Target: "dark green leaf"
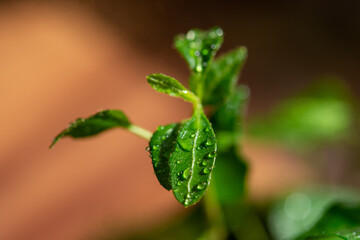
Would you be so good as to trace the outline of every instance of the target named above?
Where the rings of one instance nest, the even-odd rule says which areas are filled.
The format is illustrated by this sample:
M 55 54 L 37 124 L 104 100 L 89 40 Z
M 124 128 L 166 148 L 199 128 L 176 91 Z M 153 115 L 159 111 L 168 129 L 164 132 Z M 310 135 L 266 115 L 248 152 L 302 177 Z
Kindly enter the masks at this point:
M 175 39 L 175 47 L 179 52 L 185 59 L 189 65 L 191 70 L 197 73 L 204 72 L 207 67 L 221 45 L 223 40 L 223 32 L 221 28 L 214 28 L 207 31 L 202 31 L 198 29 L 194 29 L 189 31 L 186 35 L 182 34 L 177 36 Z
M 242 133 L 242 120 L 245 113 L 246 104 L 249 97 L 249 88 L 243 85 L 239 85 L 236 89 L 233 94 L 229 97 L 225 103 L 219 107 L 211 117 L 210 120 L 216 133 L 218 145 L 219 150 L 225 151 L 232 146 L 237 145 L 240 137 Z
M 159 126 L 153 135 L 149 143 L 149 147 L 153 165 L 154 170 L 158 180 L 163 187 L 168 190 L 172 190 L 170 175 L 170 171 L 169 158 L 172 153 L 175 149 L 176 143 L 176 139 L 178 135 L 181 124 L 171 124 L 164 126 Z
M 228 204 L 236 202 L 244 196 L 245 188 L 245 179 L 247 167 L 243 159 L 239 155 L 236 150 L 234 146 L 225 152 L 219 151 L 217 155 L 216 166 L 213 173 L 213 182 L 216 194 L 218 199 L 221 204 Z
M 360 205 L 335 204 L 325 212 L 323 216 L 309 232 L 305 234 L 305 237 L 297 238 L 303 240 L 327 239 L 330 237 L 339 237 L 339 239 L 354 240 L 360 239 Z
M 111 128 L 118 127 L 127 128 L 130 126 L 130 122 L 123 112 L 118 110 L 104 110 L 93 115 L 85 119 L 81 117 L 74 122 L 70 123 L 69 127 L 64 130 L 59 134 L 55 137 L 50 147 L 53 147 L 56 142 L 61 138 L 66 136 L 70 136 L 74 138 L 79 138 L 91 136 L 98 134 L 103 131 Z
M 216 131 L 221 131 L 236 132 L 240 130 L 241 126 L 241 121 L 244 114 L 247 101 L 250 95 L 250 92 L 248 87 L 244 85 L 241 85 L 236 88 L 234 92 L 229 98 L 226 103 L 220 106 L 217 110 L 211 117 L 210 121 L 212 122 L 213 126 Z
M 195 102 L 197 97 L 190 91 L 187 89 L 179 82 L 175 79 L 171 77 L 167 76 L 163 74 L 152 74 L 148 76 L 147 75 L 147 80 L 151 87 L 160 92 L 176 97 L 180 97 L 187 101 L 193 102 L 194 103 Z
M 203 100 L 204 104 L 220 104 L 224 102 L 233 92 L 241 70 L 246 59 L 247 55 L 247 50 L 245 47 L 241 47 L 224 55 L 214 61 L 209 70 L 206 76 L 204 84 L 204 98 Z
M 177 139 L 177 143 L 174 151 L 169 158 L 171 181 L 173 192 L 177 200 L 185 206 L 189 206 L 197 203 L 204 194 L 210 182 L 212 170 L 214 166 L 217 146 L 214 132 L 208 120 L 203 112 L 197 112 L 191 119 L 184 122 L 181 127 Z
M 330 221 L 329 215 L 323 215 L 335 204 L 340 202 L 346 204 L 358 204 L 360 197 L 358 193 L 344 189 L 336 188 L 313 187 L 305 190 L 300 190 L 290 194 L 276 203 L 270 212 L 268 221 L 270 230 L 272 233 L 275 239 L 284 239 L 288 240 L 297 239 L 304 239 L 298 236 L 307 236 L 306 233 L 311 229 L 322 219 L 327 219 Z M 354 225 L 349 226 L 353 229 Z

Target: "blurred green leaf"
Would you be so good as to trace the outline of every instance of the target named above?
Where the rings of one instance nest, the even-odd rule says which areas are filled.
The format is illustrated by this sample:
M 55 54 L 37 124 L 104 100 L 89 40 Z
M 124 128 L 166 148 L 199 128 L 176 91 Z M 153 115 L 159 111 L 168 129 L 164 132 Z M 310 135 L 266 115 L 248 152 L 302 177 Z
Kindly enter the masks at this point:
M 239 155 L 236 151 L 235 147 L 232 147 L 225 152 L 219 151 L 216 162 L 216 166 L 213 173 L 213 183 L 218 201 L 222 204 L 228 204 L 236 202 L 240 200 L 244 196 L 245 190 L 245 179 L 247 168 L 245 162 Z
M 163 74 L 151 74 L 147 76 L 147 80 L 150 86 L 159 92 L 167 94 L 171 96 L 183 98 L 185 100 L 193 103 L 197 102 L 197 97 L 190 91 L 186 88 L 179 82 L 175 79 L 171 77 L 167 76 Z
M 210 67 L 205 79 L 204 88 L 204 104 L 213 104 L 218 105 L 224 102 L 233 92 L 241 70 L 246 59 L 247 55 L 247 49 L 244 47 L 240 47 L 216 59 Z
M 210 119 L 217 134 L 220 134 L 226 132 L 229 134 L 233 134 L 237 136 L 241 133 L 242 124 L 248 99 L 250 95 L 250 92 L 248 87 L 244 85 L 239 85 L 235 90 L 232 95 L 228 98 L 226 102 L 218 107 L 212 115 Z
M 346 189 L 336 188 L 314 187 L 292 193 L 276 203 L 269 213 L 268 222 L 270 230 L 275 239 L 280 240 L 291 240 L 296 239 L 305 234 L 320 222 L 329 220 L 329 225 L 332 220 L 328 219 L 326 214 L 329 209 L 337 203 L 352 204 L 357 204 L 360 200 L 360 195 L 357 193 Z
M 360 204 L 358 203 L 357 205 L 335 204 L 324 213 L 322 217 L 311 230 L 302 237 L 299 237 L 298 240 L 304 240 L 327 239 L 330 237 L 339 237 L 339 239 L 354 240 L 360 239 Z
M 340 81 L 331 80 L 318 83 L 311 87 L 302 94 L 294 98 L 290 99 L 275 107 L 273 111 L 266 116 L 259 117 L 250 123 L 249 132 L 252 138 L 275 140 L 296 148 L 314 147 L 319 143 L 334 141 L 346 137 L 349 133 L 353 118 L 353 108 L 350 101 L 349 93 L 344 85 L 342 85 Z
M 104 110 L 97 113 L 85 119 L 83 118 L 79 118 L 74 122 L 70 123 L 69 127 L 64 130 L 55 137 L 50 147 L 53 147 L 56 142 L 60 139 L 66 136 L 70 136 L 74 138 L 79 138 L 91 136 L 101 133 L 101 132 L 111 128 L 118 127 L 127 128 L 131 126 L 131 124 L 126 116 L 122 111 L 116 110 Z

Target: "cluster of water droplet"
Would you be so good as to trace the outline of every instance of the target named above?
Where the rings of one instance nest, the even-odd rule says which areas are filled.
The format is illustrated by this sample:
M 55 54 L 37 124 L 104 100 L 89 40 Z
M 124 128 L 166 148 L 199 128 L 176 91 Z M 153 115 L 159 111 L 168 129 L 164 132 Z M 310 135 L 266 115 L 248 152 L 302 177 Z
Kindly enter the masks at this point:
M 212 56 L 214 56 L 217 49 L 219 48 L 222 41 L 220 37 L 223 36 L 223 32 L 221 28 L 217 28 L 205 33 L 194 30 L 191 30 L 188 32 L 183 40 L 185 45 L 186 44 L 188 48 L 189 54 L 196 58 L 194 63 L 193 60 L 189 59 L 191 67 L 192 65 L 195 71 L 200 73 L 204 71 L 204 69 L 208 66 L 208 62 Z

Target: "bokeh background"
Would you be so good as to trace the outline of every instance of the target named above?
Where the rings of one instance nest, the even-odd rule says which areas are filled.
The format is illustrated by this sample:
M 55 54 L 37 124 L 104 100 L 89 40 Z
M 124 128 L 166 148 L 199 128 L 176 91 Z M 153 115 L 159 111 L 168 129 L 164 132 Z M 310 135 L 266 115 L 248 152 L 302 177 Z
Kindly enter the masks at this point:
M 51 152 L 48 147 L 53 137 L 75 118 L 87 116 L 101 109 L 114 108 L 124 110 L 133 122 L 152 131 L 159 125 L 178 121 L 189 116 L 192 108 L 188 103 L 155 92 L 146 84 L 145 75 L 156 72 L 161 72 L 175 77 L 185 84 L 189 74 L 186 64 L 172 48 L 173 36 L 195 27 L 205 29 L 215 26 L 222 27 L 226 35 L 220 54 L 240 45 L 246 45 L 250 54 L 240 80 L 251 88 L 251 99 L 248 109 L 248 121 L 264 114 L 321 78 L 337 78 L 350 94 L 355 109 L 360 87 L 360 1 L 355 1 L 226 1 L 132 1 L 98 0 L 60 1 L 0 1 L 0 107 L 1 111 L 0 140 L 0 240 L 84 239 L 103 234 L 114 228 L 120 232 L 134 231 L 166 222 L 184 209 L 170 194 L 161 187 L 154 176 L 145 141 L 122 130 L 109 131 L 97 137 L 81 140 L 63 139 Z M 344 148 L 334 152 L 322 151 L 312 159 L 305 159 L 307 154 L 300 154 L 275 142 L 254 140 L 250 134 L 244 139 L 244 152 L 251 164 L 248 180 L 249 199 L 261 203 L 298 186 L 315 182 L 345 183 L 354 187 L 360 187 L 358 163 L 354 161 L 354 154 L 344 154 Z M 326 161 L 322 154 L 333 157 Z M 353 142 L 352 149 L 358 148 Z

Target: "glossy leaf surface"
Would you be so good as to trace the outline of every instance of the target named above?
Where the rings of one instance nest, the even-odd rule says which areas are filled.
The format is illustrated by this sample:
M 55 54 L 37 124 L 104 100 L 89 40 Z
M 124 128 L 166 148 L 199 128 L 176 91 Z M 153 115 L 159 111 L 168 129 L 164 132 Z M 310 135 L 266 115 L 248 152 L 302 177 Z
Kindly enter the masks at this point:
M 205 79 L 204 84 L 204 98 L 203 100 L 204 104 L 221 104 L 231 95 L 235 88 L 236 83 L 240 74 L 242 68 L 246 60 L 247 54 L 247 50 L 245 47 L 241 47 L 222 56 L 214 61 L 210 67 Z
M 223 41 L 223 30 L 220 28 L 214 28 L 207 31 L 203 31 L 196 29 L 190 30 L 187 34 L 183 34 L 179 35 L 175 38 L 175 46 L 178 51 L 185 59 L 193 72 L 200 73 L 205 71 L 209 64 L 212 59 L 221 45 Z
M 167 76 L 163 74 L 152 74 L 148 76 L 147 75 L 147 80 L 150 86 L 159 92 L 167 94 L 171 96 L 183 98 L 184 100 L 192 102 L 195 102 L 197 97 L 190 91 L 186 88 L 179 82 L 175 79 L 171 77 Z
M 152 160 L 153 167 L 157 178 L 162 186 L 167 190 L 171 190 L 172 188 L 170 176 L 170 169 L 169 160 L 170 156 L 175 149 L 176 143 L 176 139 L 178 135 L 181 124 L 170 124 L 165 126 L 159 126 L 153 135 L 149 143 L 149 148 Z
M 131 125 L 128 119 L 125 114 L 121 111 L 117 110 L 104 110 L 97 113 L 87 118 L 79 118 L 74 122 L 70 123 L 69 127 L 64 130 L 55 137 L 50 147 L 53 147 L 56 142 L 63 137 L 68 136 L 75 138 L 79 138 L 91 136 L 101 133 L 101 132 L 111 128 L 118 127 L 126 128 Z
M 214 166 L 217 147 L 215 135 L 209 121 L 202 111 L 201 113 L 197 113 L 190 119 L 184 122 L 181 127 L 177 139 L 177 143 L 174 151 L 169 158 L 171 182 L 174 195 L 179 202 L 186 206 L 192 205 L 199 201 L 204 194 L 210 182 L 212 170 Z

